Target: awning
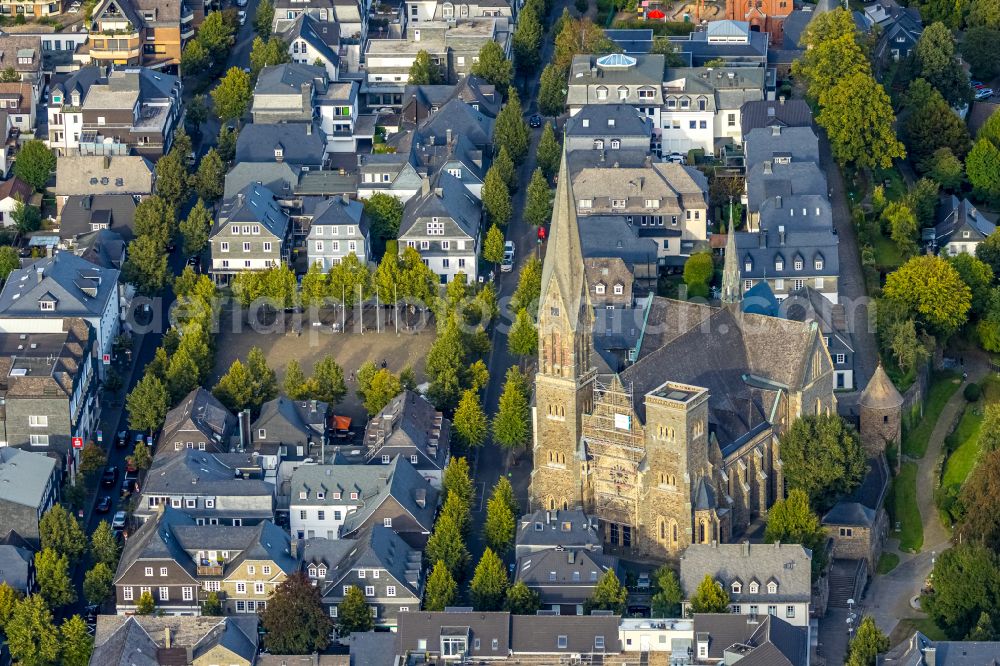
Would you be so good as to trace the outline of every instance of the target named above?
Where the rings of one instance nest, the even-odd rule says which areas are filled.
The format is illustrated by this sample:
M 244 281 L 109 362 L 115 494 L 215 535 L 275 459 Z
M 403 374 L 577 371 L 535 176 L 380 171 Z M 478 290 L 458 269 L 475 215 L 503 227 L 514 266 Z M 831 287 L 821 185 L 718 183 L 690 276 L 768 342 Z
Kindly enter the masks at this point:
M 351 425 L 351 418 L 347 416 L 333 415 L 333 425 L 334 429 L 339 430 L 349 430 Z

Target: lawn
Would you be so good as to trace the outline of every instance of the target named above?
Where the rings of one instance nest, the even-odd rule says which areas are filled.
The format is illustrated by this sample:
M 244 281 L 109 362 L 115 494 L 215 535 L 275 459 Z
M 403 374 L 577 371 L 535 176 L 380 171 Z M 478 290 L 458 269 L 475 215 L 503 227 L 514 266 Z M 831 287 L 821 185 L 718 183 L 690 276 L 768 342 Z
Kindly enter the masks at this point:
M 900 473 L 893 479 L 892 488 L 890 514 L 895 522 L 900 524 L 900 531 L 893 534 L 900 538 L 900 549 L 909 552 L 919 552 L 923 543 L 922 521 L 916 501 L 916 476 L 918 468 L 916 462 L 904 462 L 901 467 Z
M 943 641 L 948 639 L 944 632 L 929 618 L 925 617 L 919 618 L 900 618 L 897 625 L 892 632 L 890 638 L 890 645 L 894 646 L 908 639 L 913 635 L 915 631 L 919 631 L 933 641 Z
M 957 373 L 950 371 L 935 372 L 932 376 L 924 411 L 923 417 L 917 426 L 904 434 L 902 450 L 905 455 L 914 458 L 922 458 L 926 451 L 930 435 L 945 405 L 961 384 L 961 379 Z
M 891 271 L 897 268 L 903 264 L 904 260 L 897 244 L 888 238 L 880 234 L 874 239 L 875 261 L 877 266 L 886 271 Z
M 978 456 L 978 439 L 983 419 L 981 403 L 973 403 L 967 405 L 957 427 L 946 439 L 946 448 L 952 452 L 945 463 L 942 481 L 942 487 L 961 486 L 974 466 Z
M 880 556 L 877 566 L 877 573 L 880 575 L 884 575 L 889 573 L 899 564 L 900 558 L 896 553 L 886 552 Z
M 896 201 L 900 200 L 906 195 L 907 189 L 906 185 L 900 173 L 897 168 L 893 167 L 889 169 L 882 169 L 874 171 L 872 176 L 874 182 L 873 186 L 884 185 L 886 199 L 890 201 Z M 885 184 L 888 180 L 888 185 Z

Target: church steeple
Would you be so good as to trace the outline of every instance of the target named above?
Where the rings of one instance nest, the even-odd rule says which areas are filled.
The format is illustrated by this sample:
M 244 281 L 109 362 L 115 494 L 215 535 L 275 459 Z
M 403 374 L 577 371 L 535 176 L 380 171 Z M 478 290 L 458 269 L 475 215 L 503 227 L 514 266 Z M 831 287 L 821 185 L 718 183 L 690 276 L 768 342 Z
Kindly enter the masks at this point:
M 732 202 L 730 202 L 729 212 L 728 233 L 722 281 L 721 299 L 724 304 L 732 304 L 737 303 L 741 300 L 740 285 L 741 281 L 735 236 Z

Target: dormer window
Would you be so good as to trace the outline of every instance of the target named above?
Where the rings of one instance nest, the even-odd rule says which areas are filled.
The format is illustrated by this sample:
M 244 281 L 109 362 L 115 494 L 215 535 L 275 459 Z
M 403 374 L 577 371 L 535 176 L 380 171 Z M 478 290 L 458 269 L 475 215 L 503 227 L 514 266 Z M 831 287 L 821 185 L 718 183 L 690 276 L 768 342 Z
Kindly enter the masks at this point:
M 332 493 L 332 499 L 336 500 L 340 500 L 342 495 L 342 493 L 338 491 Z
M 745 271 L 749 272 L 752 271 L 752 263 L 750 260 L 746 260 L 744 265 Z
M 594 149 L 597 150 L 603 150 L 604 148 L 604 140 L 602 139 L 596 139 L 594 142 Z
M 731 585 L 731 592 L 734 594 L 742 594 L 742 584 L 738 581 L 734 581 Z
M 258 438 L 261 439 L 266 439 L 266 429 L 262 428 L 258 430 Z
M 317 570 L 315 566 L 310 566 L 308 570 L 308 574 L 310 578 L 316 578 L 317 574 Z
M 318 568 L 317 572 L 319 577 L 321 577 L 321 578 L 326 576 L 327 570 L 325 567 L 322 566 Z
M 767 586 L 768 594 L 777 594 L 778 586 L 775 581 L 770 581 Z
M 782 271 L 783 269 L 783 261 L 780 257 L 775 260 L 775 270 L 778 271 Z
M 303 500 L 307 499 L 308 495 L 308 491 L 300 491 L 299 494 L 299 499 Z
M 596 93 L 598 100 L 607 100 L 608 93 L 608 89 L 602 86 L 597 88 Z
M 621 142 L 617 139 L 613 139 L 611 142 L 611 148 L 612 150 L 616 150 L 620 149 Z
M 56 301 L 47 299 L 39 301 L 40 310 L 45 311 L 55 311 L 56 307 Z
M 629 92 L 627 86 L 620 86 L 617 91 L 618 93 L 618 99 L 623 101 L 627 99 Z
M 599 295 L 603 295 L 605 292 L 605 285 L 601 284 L 597 284 L 595 287 L 595 293 Z
M 749 593 L 752 594 L 758 594 L 759 592 L 759 585 L 756 581 L 752 581 L 749 585 Z
M 357 500 L 358 498 L 358 493 L 356 492 L 351 492 L 350 495 L 350 499 L 353 500 Z
M 623 294 L 624 286 L 620 284 L 616 284 L 614 287 L 614 294 L 617 295 L 621 295 Z
M 325 498 L 325 492 L 319 491 L 317 493 L 317 499 L 320 500 L 324 500 Z
M 277 146 L 274 150 L 274 156 L 276 160 L 280 160 L 283 159 L 283 148 L 279 146 Z
M 817 258 L 814 263 L 815 270 L 822 270 L 823 268 L 823 260 L 818 258 Z
M 799 271 L 803 269 L 803 261 L 800 259 L 796 259 L 794 263 L 794 267 L 796 271 Z

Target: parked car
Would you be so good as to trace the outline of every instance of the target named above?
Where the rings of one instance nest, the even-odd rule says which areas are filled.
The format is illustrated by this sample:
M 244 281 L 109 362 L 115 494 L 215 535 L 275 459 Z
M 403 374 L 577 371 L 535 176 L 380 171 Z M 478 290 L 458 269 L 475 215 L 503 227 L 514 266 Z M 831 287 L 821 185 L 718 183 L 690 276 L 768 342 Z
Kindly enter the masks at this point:
M 112 528 L 116 530 L 124 530 L 127 520 L 127 516 L 125 511 L 119 511 L 114 514 L 112 522 Z
M 126 474 L 126 475 L 122 482 L 120 490 L 120 496 L 124 497 L 134 492 L 138 492 L 138 477 L 136 473 Z
M 104 471 L 101 482 L 104 487 L 113 487 L 117 481 L 118 477 L 118 468 L 115 466 L 109 466 Z
M 531 128 L 537 128 L 541 127 L 542 123 L 542 117 L 537 113 L 530 116 L 529 120 L 529 124 Z
M 978 90 L 975 94 L 975 100 L 983 100 L 988 99 L 994 95 L 993 89 L 989 88 L 985 88 Z
M 125 447 L 128 443 L 128 430 L 122 430 L 117 432 L 115 436 L 115 446 L 120 448 Z
M 109 496 L 104 496 L 100 498 L 95 507 L 95 511 L 99 513 L 108 513 L 112 506 L 112 498 Z
M 666 161 L 670 163 L 674 163 L 684 165 L 687 163 L 686 157 L 682 154 L 678 152 L 671 152 L 666 156 Z
M 504 256 L 501 265 L 501 272 L 511 272 L 513 269 L 515 254 L 515 247 L 512 241 L 505 241 Z
M 238 13 L 239 22 L 240 26 L 245 25 L 247 16 L 246 12 L 244 10 L 240 10 Z
M 649 573 L 643 572 L 639 574 L 637 582 L 637 589 L 640 591 L 649 591 L 650 587 L 650 578 Z

